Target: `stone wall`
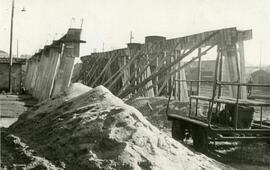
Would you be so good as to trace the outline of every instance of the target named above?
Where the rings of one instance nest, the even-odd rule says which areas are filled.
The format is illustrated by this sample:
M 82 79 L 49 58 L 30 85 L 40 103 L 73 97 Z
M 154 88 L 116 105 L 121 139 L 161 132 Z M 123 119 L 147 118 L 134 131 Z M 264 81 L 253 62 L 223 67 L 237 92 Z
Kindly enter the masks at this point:
M 21 64 L 13 64 L 12 69 L 12 76 L 11 80 L 12 86 L 12 91 L 15 92 L 20 92 L 21 90 L 21 82 L 22 78 L 21 71 Z M 4 91 L 7 92 L 9 91 L 9 64 L 7 63 L 0 63 L 0 92 Z

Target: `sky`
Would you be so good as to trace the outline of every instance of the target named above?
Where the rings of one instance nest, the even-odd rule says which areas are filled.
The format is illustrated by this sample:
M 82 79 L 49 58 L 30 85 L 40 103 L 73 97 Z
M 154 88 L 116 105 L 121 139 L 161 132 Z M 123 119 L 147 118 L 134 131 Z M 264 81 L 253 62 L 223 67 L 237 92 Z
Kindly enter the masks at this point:
M 168 39 L 185 36 L 206 31 L 231 27 L 237 27 L 238 30 L 253 29 L 253 39 L 245 42 L 245 51 L 246 65 L 258 66 L 260 63 L 260 55 L 262 65 L 270 65 L 270 52 L 268 48 L 270 45 L 270 0 L 15 0 L 13 52 L 16 52 L 17 40 L 19 45 L 19 54 L 33 54 L 45 45 L 50 44 L 54 39 L 58 39 L 67 32 L 68 28 L 72 27 L 79 28 L 83 18 L 83 29 L 81 39 L 88 42 L 81 45 L 80 56 L 87 55 L 94 51 L 102 51 L 103 45 L 105 50 L 110 50 L 120 48 L 124 48 L 129 41 L 130 32 L 132 31 L 134 37 L 133 42 L 144 43 L 145 36 L 154 35 L 166 36 Z M 9 47 L 11 6 L 12 0 L 0 0 L 0 48 L 8 53 Z M 27 10 L 24 12 L 20 11 L 23 7 Z

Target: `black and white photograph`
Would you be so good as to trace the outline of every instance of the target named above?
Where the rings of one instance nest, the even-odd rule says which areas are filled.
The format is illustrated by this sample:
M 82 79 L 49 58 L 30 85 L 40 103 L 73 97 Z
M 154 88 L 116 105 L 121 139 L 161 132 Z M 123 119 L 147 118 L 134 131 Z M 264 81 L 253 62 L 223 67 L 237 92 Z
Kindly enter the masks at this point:
M 270 170 L 270 0 L 265 0 L 0 0 L 0 154 L 1 170 L 223 170 Z

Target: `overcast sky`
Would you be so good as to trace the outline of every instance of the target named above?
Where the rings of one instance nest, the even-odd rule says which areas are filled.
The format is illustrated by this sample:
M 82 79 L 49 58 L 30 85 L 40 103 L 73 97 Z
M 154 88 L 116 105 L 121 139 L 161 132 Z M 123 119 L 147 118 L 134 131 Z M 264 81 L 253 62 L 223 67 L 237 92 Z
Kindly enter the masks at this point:
M 129 40 L 129 34 L 132 30 L 134 37 L 133 42 L 144 42 L 144 37 L 150 35 L 160 35 L 169 38 L 179 37 L 211 30 L 232 27 L 236 27 L 240 30 L 249 29 L 253 29 L 253 39 L 245 42 L 245 52 L 247 65 L 259 65 L 260 51 L 260 43 L 262 48 L 262 64 L 270 64 L 270 53 L 268 49 L 270 46 L 270 0 L 15 0 L 14 33 L 14 53 L 16 50 L 16 40 L 19 40 L 19 54 L 32 54 L 40 48 L 63 35 L 70 26 L 75 27 L 80 27 L 81 19 L 84 18 L 82 37 L 87 43 L 81 45 L 81 55 L 90 54 L 95 49 L 101 52 L 103 42 L 106 51 L 108 50 L 125 47 Z M 10 22 L 11 8 L 11 0 L 0 0 L 0 49 L 9 52 L 9 47 Z M 22 7 L 26 9 L 26 12 L 21 12 Z

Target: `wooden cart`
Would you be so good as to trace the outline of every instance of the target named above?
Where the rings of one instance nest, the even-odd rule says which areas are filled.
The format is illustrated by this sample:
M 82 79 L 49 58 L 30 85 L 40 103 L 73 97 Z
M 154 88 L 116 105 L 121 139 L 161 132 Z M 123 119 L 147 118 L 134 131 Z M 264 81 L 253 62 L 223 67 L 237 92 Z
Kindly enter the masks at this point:
M 222 140 L 226 141 L 233 140 L 263 140 L 269 142 L 270 140 L 270 121 L 265 118 L 265 114 L 270 117 L 270 112 L 263 112 L 263 107 L 270 107 L 270 101 L 240 99 L 240 95 L 241 87 L 251 86 L 266 87 L 270 87 L 270 84 L 252 84 L 232 82 L 222 82 L 220 75 L 218 79 L 218 68 L 221 63 L 219 55 L 216 62 L 215 74 L 213 84 L 213 91 L 211 97 L 195 95 L 191 95 L 189 98 L 189 114 L 179 113 L 180 114 L 170 113 L 167 108 L 167 112 L 168 120 L 172 121 L 172 138 L 179 140 L 183 140 L 188 136 L 192 136 L 194 148 L 199 151 L 203 152 L 207 150 L 208 148 L 209 141 L 215 141 Z M 237 87 L 237 97 L 235 98 L 221 97 L 221 89 L 225 86 L 232 86 Z M 201 102 L 207 103 L 208 108 L 205 114 L 198 113 L 198 108 Z M 254 119 L 254 109 L 259 108 L 260 112 L 258 119 Z M 169 107 L 170 98 L 167 107 L 168 109 Z

